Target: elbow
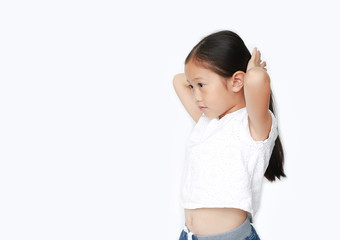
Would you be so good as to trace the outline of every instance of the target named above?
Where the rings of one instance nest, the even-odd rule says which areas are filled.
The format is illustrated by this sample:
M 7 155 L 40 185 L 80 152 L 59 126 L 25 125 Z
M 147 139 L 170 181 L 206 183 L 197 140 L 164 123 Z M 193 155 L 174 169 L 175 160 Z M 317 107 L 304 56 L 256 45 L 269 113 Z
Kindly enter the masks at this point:
M 259 67 L 255 67 L 246 72 L 246 76 L 245 74 L 244 84 L 253 87 L 255 86 L 260 87 L 269 87 L 270 89 L 270 78 L 267 72 L 263 68 Z
M 173 79 L 175 81 L 177 79 L 181 79 L 185 78 L 185 74 L 183 73 L 179 73 L 175 75 Z
M 186 78 L 184 73 L 179 73 L 175 75 L 173 79 L 173 85 L 176 86 L 177 84 L 184 85 L 185 85 L 186 81 Z

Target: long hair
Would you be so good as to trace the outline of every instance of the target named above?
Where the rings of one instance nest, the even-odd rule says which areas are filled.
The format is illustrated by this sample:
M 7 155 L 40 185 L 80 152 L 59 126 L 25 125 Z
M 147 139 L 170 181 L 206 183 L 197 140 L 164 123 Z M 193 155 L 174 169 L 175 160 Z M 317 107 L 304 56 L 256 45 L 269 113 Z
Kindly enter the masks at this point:
M 240 70 L 246 72 L 248 63 L 251 57 L 251 54 L 240 37 L 240 36 L 233 32 L 228 30 L 216 32 L 205 37 L 197 44 L 192 49 L 185 60 L 185 64 L 192 60 L 211 70 L 221 76 L 227 78 L 231 77 L 235 72 Z M 279 135 L 276 140 L 268 166 L 264 175 L 268 180 L 272 182 L 281 177 L 286 177 L 283 167 L 284 163 L 284 153 Z M 274 106 L 272 90 L 270 88 L 270 97 L 269 108 L 276 117 Z

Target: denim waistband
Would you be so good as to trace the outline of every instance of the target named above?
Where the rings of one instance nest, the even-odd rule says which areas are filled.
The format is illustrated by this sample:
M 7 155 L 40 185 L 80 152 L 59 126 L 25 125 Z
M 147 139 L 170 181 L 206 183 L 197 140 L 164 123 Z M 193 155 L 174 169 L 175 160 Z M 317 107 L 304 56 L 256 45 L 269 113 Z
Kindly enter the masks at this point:
M 250 222 L 248 215 L 247 217 L 243 224 L 242 224 L 236 228 L 229 231 L 213 235 L 197 235 L 193 233 L 187 228 L 186 223 L 183 229 L 187 234 L 188 238 L 188 240 L 235 240 L 244 239 L 251 234 L 252 230 Z

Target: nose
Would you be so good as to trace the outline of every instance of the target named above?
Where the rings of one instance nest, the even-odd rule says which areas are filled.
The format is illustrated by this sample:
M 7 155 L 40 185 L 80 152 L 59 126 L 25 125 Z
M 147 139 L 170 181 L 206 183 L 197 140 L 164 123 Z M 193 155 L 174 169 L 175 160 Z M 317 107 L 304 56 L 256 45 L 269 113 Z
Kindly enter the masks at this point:
M 202 97 L 200 91 L 196 89 L 193 89 L 193 91 L 194 99 L 197 101 L 195 102 L 199 102 L 202 101 Z

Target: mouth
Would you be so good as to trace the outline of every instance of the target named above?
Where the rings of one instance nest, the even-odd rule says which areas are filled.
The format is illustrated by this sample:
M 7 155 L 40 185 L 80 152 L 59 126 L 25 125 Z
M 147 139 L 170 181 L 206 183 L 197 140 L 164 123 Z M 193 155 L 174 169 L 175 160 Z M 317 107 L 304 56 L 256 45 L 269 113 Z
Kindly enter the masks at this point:
M 201 111 L 207 108 L 208 107 L 203 107 L 199 106 L 199 108 Z

